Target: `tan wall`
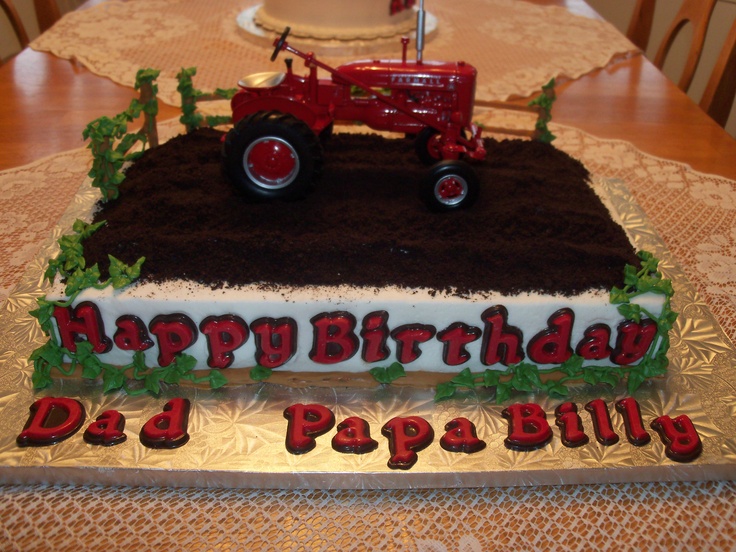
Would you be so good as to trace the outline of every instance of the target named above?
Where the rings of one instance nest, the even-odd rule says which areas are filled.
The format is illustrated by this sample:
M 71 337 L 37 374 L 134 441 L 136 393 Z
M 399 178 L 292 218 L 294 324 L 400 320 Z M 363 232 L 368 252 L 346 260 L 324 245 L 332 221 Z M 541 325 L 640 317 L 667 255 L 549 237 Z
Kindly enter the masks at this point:
M 18 52 L 20 47 L 13 30 L 3 12 L 0 9 L 0 59 L 4 60 Z M 34 9 L 33 0 L 14 0 L 14 3 L 23 23 L 30 40 L 33 40 L 39 33 L 39 31 Z M 56 0 L 62 14 L 71 11 L 81 4 L 85 0 Z
M 697 103 L 701 97 L 726 37 L 736 17 L 736 0 L 720 0 L 716 5 L 708 31 L 701 59 L 688 95 Z M 649 59 L 653 59 L 667 29 L 681 5 L 682 0 L 659 0 L 656 5 L 655 16 L 650 40 L 646 54 Z M 628 28 L 629 20 L 635 4 L 635 0 L 586 0 L 596 11 L 624 33 Z M 692 30 L 688 26 L 681 31 L 665 63 L 663 71 L 673 82 L 678 80 L 684 65 Z M 736 109 L 732 108 L 731 114 L 725 129 L 736 138 Z

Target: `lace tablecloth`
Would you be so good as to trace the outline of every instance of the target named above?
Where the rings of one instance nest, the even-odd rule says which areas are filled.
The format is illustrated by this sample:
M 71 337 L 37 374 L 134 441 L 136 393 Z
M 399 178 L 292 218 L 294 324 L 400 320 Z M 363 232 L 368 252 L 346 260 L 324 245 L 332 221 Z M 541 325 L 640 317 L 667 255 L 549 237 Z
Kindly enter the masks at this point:
M 149 67 L 163 71 L 158 80 L 160 99 L 172 105 L 180 105 L 175 75 L 183 67 L 197 66 L 196 86 L 205 91 L 234 87 L 239 79 L 248 74 L 283 67 L 269 62 L 272 46 L 253 44 L 236 22 L 238 14 L 259 2 L 255 0 L 219 0 L 215 3 L 192 0 L 110 0 L 94 8 L 70 13 L 32 43 L 31 47 L 67 59 L 75 59 L 93 72 L 121 84 L 133 86 L 137 69 Z M 442 59 L 447 51 L 455 58 L 471 63 L 479 69 L 478 98 L 486 100 L 497 100 L 519 95 L 525 97 L 537 91 L 552 78 L 575 78 L 606 65 L 614 58 L 631 54 L 636 48 L 609 23 L 575 15 L 561 7 L 543 7 L 516 0 L 465 0 L 461 2 L 434 0 L 427 3 L 427 9 L 439 22 L 425 49 L 425 59 Z M 356 58 L 326 55 L 319 58 L 331 65 Z M 394 57 L 401 56 L 399 40 L 386 51 Z

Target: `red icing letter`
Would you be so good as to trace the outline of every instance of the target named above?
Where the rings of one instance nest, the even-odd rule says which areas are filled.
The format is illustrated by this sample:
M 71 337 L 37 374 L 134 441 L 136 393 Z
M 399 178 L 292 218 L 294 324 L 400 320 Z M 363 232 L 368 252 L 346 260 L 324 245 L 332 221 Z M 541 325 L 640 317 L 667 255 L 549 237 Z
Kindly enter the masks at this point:
M 521 451 L 538 449 L 548 444 L 552 438 L 552 431 L 546 419 L 546 413 L 538 404 L 523 404 L 515 403 L 502 411 L 502 416 L 509 421 L 508 437 L 504 441 L 507 448 Z
M 564 446 L 572 448 L 584 445 L 589 442 L 589 438 L 584 432 L 582 421 L 578 414 L 578 410 L 576 404 L 571 402 L 566 402 L 559 405 L 555 410 L 556 424 L 561 429 L 561 439 Z
M 286 440 L 286 449 L 293 454 L 301 454 L 309 452 L 317 445 L 314 438 L 325 433 L 334 427 L 335 420 L 333 412 L 324 406 L 316 404 L 305 405 L 301 404 L 296 404 L 286 408 L 283 414 L 288 421 Z
M 391 354 L 386 344 L 389 333 L 387 326 L 388 314 L 384 311 L 379 311 L 370 313 L 364 317 L 363 322 L 362 329 L 360 334 L 363 340 L 362 355 L 363 360 L 368 363 L 378 362 L 386 359 Z
M 570 341 L 574 317 L 574 312 L 566 307 L 555 312 L 548 320 L 548 327 L 530 340 L 527 350 L 530 359 L 539 364 L 561 364 L 568 360 L 573 354 Z
M 469 326 L 463 323 L 458 322 L 452 324 L 446 329 L 437 334 L 437 339 L 444 343 L 443 354 L 443 359 L 445 364 L 453 366 L 463 364 L 469 361 L 470 357 L 465 345 L 478 339 L 481 335 L 480 329 L 475 327 Z
M 356 324 L 355 318 L 349 313 L 341 311 L 332 313 L 321 313 L 310 320 L 314 329 L 313 347 L 309 354 L 310 359 L 317 363 L 326 364 L 335 364 L 349 359 L 358 351 L 359 341 L 354 331 Z
M 419 345 L 429 340 L 434 336 L 436 331 L 433 326 L 420 324 L 400 326 L 391 332 L 391 336 L 397 343 L 397 349 L 396 356 L 398 363 L 407 364 L 412 362 L 421 356 L 422 352 Z
M 88 426 L 83 435 L 84 441 L 90 444 L 95 445 L 111 446 L 119 444 L 125 441 L 127 437 L 123 430 L 125 426 L 125 418 L 120 412 L 113 410 L 109 410 L 104 412 L 95 419 L 97 420 Z
M 518 328 L 507 325 L 508 312 L 504 306 L 495 306 L 484 311 L 481 318 L 485 323 L 483 340 L 481 352 L 481 363 L 489 366 L 500 362 L 504 365 L 517 364 L 523 360 L 524 356 L 522 348 L 522 333 Z
M 292 318 L 282 318 L 276 319 L 265 317 L 256 320 L 250 325 L 254 335 L 256 350 L 255 360 L 259 365 L 269 368 L 276 368 L 286 363 L 296 353 L 297 339 L 297 324 Z
M 143 351 L 148 349 L 154 345 L 143 322 L 139 317 L 132 315 L 125 315 L 120 317 L 116 321 L 116 325 L 118 329 L 113 338 L 116 346 L 122 350 Z
M 75 308 L 68 307 L 64 308 L 57 306 L 53 310 L 62 345 L 71 352 L 76 352 L 76 342 L 80 340 L 79 336 L 84 334 L 93 347 L 93 351 L 99 354 L 107 352 L 112 348 L 112 341 L 104 334 L 104 325 L 97 306 L 90 302 L 82 302 Z
M 391 457 L 388 462 L 388 467 L 392 469 L 410 469 L 418 459 L 417 452 L 422 450 L 428 446 L 434 438 L 434 431 L 427 421 L 420 417 L 412 416 L 403 418 L 396 417 L 388 421 L 382 428 L 382 434 L 388 438 Z
M 576 348 L 576 354 L 581 357 L 587 360 L 599 360 L 610 357 L 612 350 L 609 345 L 611 330 L 606 324 L 596 324 L 585 330 L 584 337 L 580 342 Z
M 681 415 L 674 419 L 674 420 L 668 416 L 662 416 L 654 420 L 651 424 L 652 429 L 656 430 L 665 446 L 665 453 L 671 459 L 678 462 L 690 462 L 699 456 L 702 451 L 702 443 L 698 434 L 691 420 L 685 415 Z
M 627 365 L 635 363 L 643 357 L 651 345 L 657 332 L 657 327 L 656 323 L 650 319 L 644 319 L 639 324 L 633 321 L 625 321 L 619 325 L 617 343 L 611 357 L 611 361 L 620 365 Z
M 209 353 L 207 362 L 209 367 L 223 369 L 231 365 L 234 360 L 233 352 L 245 343 L 249 335 L 247 325 L 240 317 L 232 315 L 206 317 L 200 324 L 200 330 L 206 336 Z
M 378 447 L 378 443 L 370 437 L 370 431 L 369 424 L 361 418 L 357 417 L 349 417 L 337 426 L 338 433 L 332 438 L 332 448 L 338 452 L 347 453 L 362 454 L 370 452 L 374 450 Z
M 192 345 L 197 339 L 197 328 L 188 316 L 178 313 L 176 314 L 156 316 L 150 323 L 150 331 L 157 337 L 159 349 L 158 362 L 160 366 L 167 366 L 173 362 L 176 355 Z
M 649 433 L 644 429 L 639 404 L 634 398 L 625 398 L 616 402 L 615 407 L 616 411 L 620 413 L 624 419 L 625 430 L 628 441 L 635 446 L 643 446 L 650 442 L 651 439 Z
M 174 398 L 165 405 L 162 412 L 149 419 L 142 428 L 139 435 L 141 443 L 147 447 L 156 449 L 165 448 L 171 449 L 181 447 L 189 441 L 189 435 L 187 429 L 190 404 L 189 400 L 184 398 Z
M 451 420 L 445 426 L 446 432 L 440 440 L 440 446 L 444 449 L 451 452 L 456 452 L 473 453 L 482 450 L 486 447 L 486 443 L 477 437 L 475 425 L 466 418 L 462 417 Z
M 595 435 L 598 442 L 605 446 L 613 445 L 619 441 L 619 436 L 615 432 L 612 427 L 610 415 L 606 403 L 601 399 L 596 399 L 585 404 L 585 409 L 591 414 Z
M 83 405 L 77 400 L 66 398 L 44 397 L 34 402 L 30 409 L 30 414 L 23 430 L 17 437 L 16 441 L 19 446 L 44 446 L 54 444 L 64 440 L 71 436 L 81 428 L 85 418 L 85 411 Z

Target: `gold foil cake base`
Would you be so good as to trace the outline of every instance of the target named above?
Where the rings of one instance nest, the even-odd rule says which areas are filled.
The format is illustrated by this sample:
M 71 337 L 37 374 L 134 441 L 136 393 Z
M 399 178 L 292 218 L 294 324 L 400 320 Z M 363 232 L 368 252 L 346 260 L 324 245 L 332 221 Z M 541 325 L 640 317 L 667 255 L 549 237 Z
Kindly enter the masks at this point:
M 732 479 L 736 473 L 736 353 L 706 305 L 702 303 L 625 187 L 618 181 L 601 182 L 637 248 L 655 253 L 663 273 L 675 284 L 674 309 L 681 314 L 671 334 L 670 365 L 666 377 L 646 382 L 635 394 L 651 443 L 634 447 L 626 438 L 623 420 L 612 405 L 626 395 L 625 387 L 585 386 L 573 387 L 569 399 L 577 404 L 590 443 L 574 449 L 564 446 L 554 422 L 554 410 L 562 401 L 544 396 L 518 395 L 508 402 L 536 403 L 545 411 L 554 435 L 550 443 L 536 451 L 513 451 L 504 446 L 509 427 L 501 412 L 509 404 L 496 405 L 492 390 L 470 391 L 448 401 L 435 402 L 432 390 L 392 386 L 363 389 L 293 388 L 267 383 L 214 390 L 171 386 L 159 398 L 148 395 L 133 397 L 119 393 L 103 395 L 100 383 L 58 379 L 52 387 L 34 392 L 31 382 L 32 367 L 26 359 L 45 339 L 28 311 L 35 308 L 35 298 L 44 293 L 41 281 L 47 259 L 55 254 L 57 237 L 69 231 L 75 218 L 86 218 L 97 195 L 85 185 L 65 215 L 52 238 L 31 265 L 0 314 L 0 483 L 59 483 L 264 488 L 357 488 L 471 487 L 653 481 Z M 86 411 L 85 427 L 106 410 L 114 409 L 125 415 L 127 441 L 112 447 L 87 445 L 81 431 L 59 444 L 40 447 L 18 447 L 15 439 L 23 429 L 34 400 L 47 396 L 79 399 Z M 317 403 L 332 409 L 337 423 L 354 415 L 367 421 L 379 448 L 364 455 L 338 453 L 329 444 L 335 429 L 317 438 L 315 449 L 296 456 L 287 451 L 285 409 L 296 403 Z M 384 424 L 393 417 L 420 416 L 430 423 L 436 436 L 410 470 L 390 470 L 388 441 L 380 432 Z M 191 402 L 188 429 L 190 440 L 179 448 L 168 450 L 146 448 L 137 437 L 144 423 L 161 412 L 168 400 L 182 396 Z M 652 420 L 665 414 L 673 418 L 685 414 L 691 419 L 702 441 L 702 454 L 689 464 L 670 460 L 657 433 L 648 427 Z M 438 443 L 447 422 L 461 416 L 476 424 L 478 437 L 488 443 L 485 449 L 472 454 L 445 451 Z M 606 401 L 619 442 L 607 447 L 595 441 L 592 419 L 584 410 L 585 403 L 597 398 Z

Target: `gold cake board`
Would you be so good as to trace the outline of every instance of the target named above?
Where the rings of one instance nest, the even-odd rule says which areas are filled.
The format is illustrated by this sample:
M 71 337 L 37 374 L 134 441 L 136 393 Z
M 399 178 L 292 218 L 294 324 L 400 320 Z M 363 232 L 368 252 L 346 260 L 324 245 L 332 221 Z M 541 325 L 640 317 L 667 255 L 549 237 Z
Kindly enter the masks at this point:
M 365 389 L 289 388 L 268 383 L 213 390 L 172 386 L 159 397 L 146 395 L 133 397 L 118 393 L 102 395 L 100 384 L 58 379 L 52 387 L 34 392 L 31 383 L 32 368 L 26 358 L 45 340 L 28 311 L 35 308 L 35 298 L 43 294 L 41 280 L 47 259 L 55 254 L 57 237 L 69 231 L 75 218 L 85 218 L 98 194 L 85 185 L 65 214 L 54 235 L 32 263 L 0 315 L 0 483 L 47 483 L 254 488 L 437 488 L 734 479 L 736 472 L 736 354 L 708 308 L 699 298 L 622 182 L 612 180 L 601 183 L 638 249 L 650 251 L 661 260 L 660 268 L 676 289 L 672 307 L 681 314 L 671 334 L 670 366 L 666 377 L 646 382 L 635 394 L 645 426 L 653 437 L 649 444 L 638 447 L 627 442 L 622 419 L 613 409 L 614 402 L 626 396 L 625 387 L 583 386 L 572 388 L 569 399 L 577 404 L 590 443 L 576 449 L 564 446 L 554 422 L 554 408 L 563 401 L 542 396 L 518 395 L 508 402 L 537 403 L 545 410 L 554 434 L 550 443 L 537 451 L 513 451 L 504 446 L 508 425 L 500 413 L 506 405 L 495 404 L 492 390 L 471 391 L 447 401 L 435 402 L 432 390 L 390 386 Z M 83 441 L 81 431 L 59 444 L 41 447 L 20 447 L 15 443 L 34 401 L 44 396 L 77 398 L 85 407 L 88 424 L 107 409 L 118 410 L 126 417 L 126 442 L 112 447 L 92 446 Z M 286 421 L 283 410 L 295 403 L 319 403 L 333 410 L 337 423 L 352 415 L 365 419 L 380 447 L 370 453 L 358 455 L 338 453 L 329 444 L 335 430 L 317 438 L 316 448 L 307 454 L 294 455 L 285 450 Z M 392 470 L 386 465 L 390 455 L 386 438 L 381 435 L 381 426 L 395 416 L 421 416 L 433 426 L 435 439 L 410 470 Z M 191 401 L 188 444 L 173 450 L 149 449 L 137 438 L 141 427 L 173 397 L 185 397 Z M 702 455 L 690 463 L 670 461 L 659 438 L 648 424 L 661 414 L 675 417 L 684 414 L 690 417 L 703 443 Z M 461 415 L 474 423 L 487 448 L 475 454 L 446 452 L 438 445 L 446 423 Z M 595 441 L 591 418 L 582 409 L 588 401 L 600 398 L 607 402 L 619 443 L 605 447 Z

